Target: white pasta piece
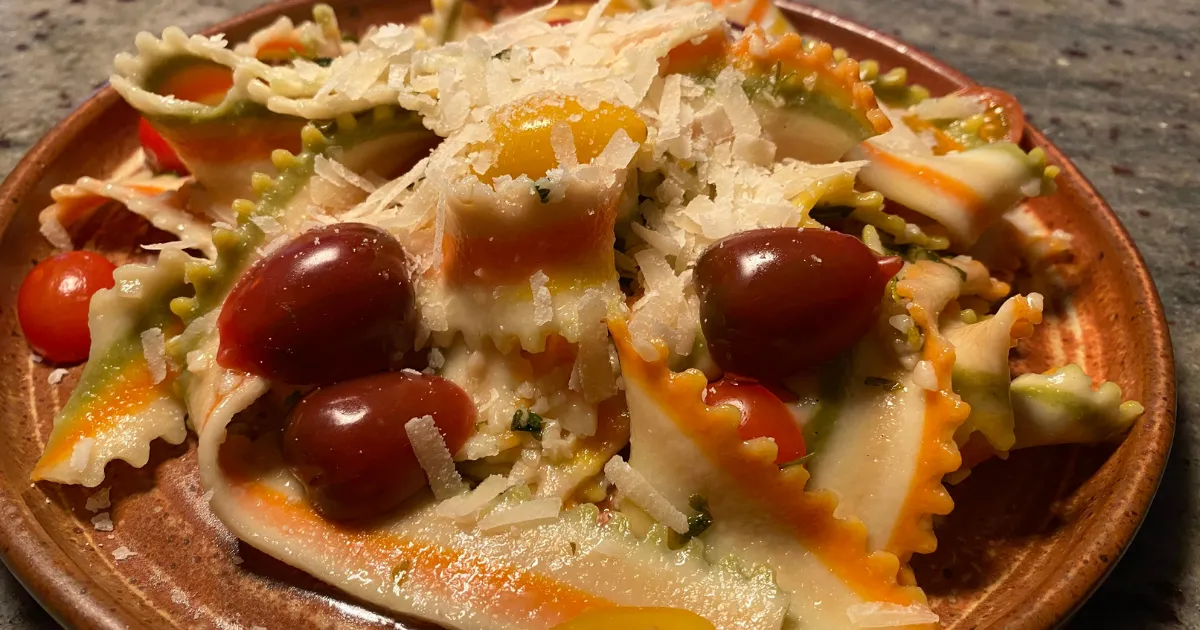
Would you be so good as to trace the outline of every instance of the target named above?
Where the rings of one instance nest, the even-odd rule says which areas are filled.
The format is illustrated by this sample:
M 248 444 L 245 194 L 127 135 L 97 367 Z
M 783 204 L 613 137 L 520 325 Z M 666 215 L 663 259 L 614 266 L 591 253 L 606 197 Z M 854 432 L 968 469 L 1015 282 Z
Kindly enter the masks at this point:
M 428 478 L 434 495 L 438 500 L 444 500 L 466 491 L 466 485 L 455 468 L 452 457 L 431 415 L 426 415 L 418 418 L 414 418 L 405 423 L 404 427 L 411 443 L 418 461 Z
M 887 628 L 926 624 L 937 624 L 940 618 L 926 606 L 919 604 L 904 606 L 898 604 L 882 602 L 865 602 L 847 607 L 847 615 L 855 628 Z
M 161 328 L 151 328 L 141 333 L 140 337 L 144 354 L 153 384 L 161 383 L 167 376 L 167 358 L 165 352 L 165 338 Z
M 648 513 L 652 518 L 679 533 L 685 533 L 689 530 L 687 516 L 675 507 L 638 472 L 627 464 L 618 454 L 612 458 L 604 467 L 604 472 L 608 479 L 627 497 Z
M 525 501 L 508 506 L 497 508 L 479 521 L 478 529 L 485 534 L 499 531 L 514 526 L 522 526 L 527 527 L 552 522 L 558 519 L 562 505 L 561 499 L 554 497 L 547 497 Z

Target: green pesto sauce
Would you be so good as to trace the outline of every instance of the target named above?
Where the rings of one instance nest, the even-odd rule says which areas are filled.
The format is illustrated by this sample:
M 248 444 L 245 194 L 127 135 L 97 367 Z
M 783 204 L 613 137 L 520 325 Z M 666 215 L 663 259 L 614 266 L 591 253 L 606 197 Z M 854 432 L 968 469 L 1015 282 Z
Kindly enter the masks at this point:
M 133 362 L 145 360 L 140 337 L 140 332 L 154 328 L 161 328 L 165 330 L 178 321 L 168 306 L 173 299 L 190 295 L 190 289 L 180 276 L 177 283 L 173 283 L 153 295 L 143 298 L 141 313 L 127 335 L 101 351 L 100 356 L 91 357 L 85 366 L 79 384 L 72 393 L 59 415 L 65 418 L 74 417 L 105 396 L 113 384 L 118 382 L 124 370 Z
M 1061 409 L 1073 418 L 1086 418 L 1096 413 L 1096 405 L 1090 400 L 1062 390 L 1059 386 L 1050 384 L 1042 385 L 1027 385 L 1011 389 L 1012 396 L 1026 400 L 1030 400 L 1052 408 Z
M 743 89 L 750 98 L 769 102 L 770 98 L 778 99 L 785 110 L 802 112 L 836 126 L 858 142 L 875 135 L 875 130 L 864 122 L 864 114 L 844 107 L 828 95 L 822 92 L 820 81 L 816 90 L 807 89 L 799 75 L 785 75 L 778 78 L 774 73 L 764 75 L 750 75 L 743 84 Z
M 806 451 L 818 457 L 824 441 L 829 435 L 836 420 L 840 414 L 849 389 L 852 366 L 852 354 L 847 352 L 830 361 L 821 370 L 818 387 L 819 400 L 816 411 L 804 428 Z

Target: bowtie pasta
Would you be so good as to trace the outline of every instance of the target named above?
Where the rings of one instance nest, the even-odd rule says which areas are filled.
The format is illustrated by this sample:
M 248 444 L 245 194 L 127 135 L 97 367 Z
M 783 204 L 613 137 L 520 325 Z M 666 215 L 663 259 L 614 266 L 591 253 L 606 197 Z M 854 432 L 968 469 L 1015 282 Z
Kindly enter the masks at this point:
M 122 207 L 179 239 L 156 245 L 156 261 L 118 267 L 71 331 L 88 346 L 68 348 L 25 325 L 31 346 L 54 361 L 89 356 L 77 388 L 60 413 L 32 479 L 97 487 L 111 459 L 144 466 L 151 442 L 197 435 L 200 477 L 215 515 L 240 539 L 369 603 L 454 628 L 935 628 L 938 620 L 906 564 L 936 546 L 933 518 L 954 508 L 945 488 L 981 461 L 1024 447 L 1119 438 L 1142 411 L 1111 382 L 1096 388 L 1077 365 L 1011 378 L 1008 352 L 1040 324 L 1046 298 L 1013 289 L 1018 268 L 1035 271 L 1039 290 L 1069 292 L 1070 238 L 1044 229 L 1022 209 L 1023 199 L 1052 193 L 1058 168 L 1019 146 L 1024 120 L 1011 96 L 981 88 L 936 97 L 904 76 L 795 32 L 775 7 L 760 0 L 636 7 L 614 0 L 491 15 L 460 0 L 434 0 L 433 11 L 414 24 L 380 24 L 353 38 L 324 4 L 299 25 L 283 18 L 238 44 L 172 29 L 136 38 L 136 54 L 117 56 L 111 84 L 142 116 L 141 149 L 109 176 L 57 187 L 40 220 L 44 236 L 68 251 L 91 216 Z

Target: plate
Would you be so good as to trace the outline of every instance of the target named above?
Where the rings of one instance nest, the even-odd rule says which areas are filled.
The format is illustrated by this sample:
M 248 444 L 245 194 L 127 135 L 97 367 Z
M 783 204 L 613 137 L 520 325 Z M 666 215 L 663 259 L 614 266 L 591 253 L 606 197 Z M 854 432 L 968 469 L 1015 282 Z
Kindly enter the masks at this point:
M 78 368 L 57 384 L 49 384 L 50 367 L 33 362 L 15 319 L 16 288 L 35 261 L 52 253 L 37 229 L 37 212 L 50 202 L 49 189 L 83 175 L 104 175 L 135 148 L 137 114 L 110 88 L 104 88 L 45 136 L 25 157 L 0 188 L 0 389 L 6 400 L 0 411 L 0 553 L 10 568 L 61 623 L 86 628 L 239 627 L 243 628 L 396 627 L 391 618 L 235 540 L 209 512 L 197 476 L 194 438 L 177 447 L 155 443 L 149 465 L 137 470 L 121 462 L 109 464 L 107 486 L 112 489 L 114 532 L 96 532 L 84 504 L 93 490 L 27 481 L 58 410 L 78 378 Z M 1145 264 L 1113 212 L 1072 164 L 1038 130 L 1027 126 L 1023 145 L 1044 147 L 1051 162 L 1062 166 L 1057 194 L 1030 202 L 1032 211 L 1049 227 L 1072 234 L 1075 254 L 1088 269 L 1070 300 L 1053 303 L 1036 335 L 1019 347 L 1013 366 L 1019 371 L 1038 371 L 1075 359 L 1090 375 L 1119 383 L 1127 397 L 1141 401 L 1147 411 L 1121 445 L 1050 447 L 1014 452 L 1008 460 L 985 463 L 951 491 L 957 508 L 938 525 L 939 550 L 913 559 L 914 572 L 946 628 L 1048 628 L 1066 619 L 1090 594 L 1118 560 L 1143 519 L 1164 470 L 1174 431 L 1175 387 L 1171 350 L 1162 308 Z M 911 80 L 941 94 L 974 84 L 966 76 L 897 40 L 825 12 L 786 2 L 779 4 L 800 30 L 847 49 L 856 59 L 876 58 L 884 69 L 905 65 Z M 373 23 L 413 20 L 429 6 L 424 0 L 332 1 L 345 28 L 360 32 Z M 276 3 L 212 28 L 237 41 L 283 14 L 299 20 L 310 16 L 310 0 Z M 143 224 L 127 222 L 103 226 L 101 237 L 125 245 L 155 236 Z M 138 555 L 117 562 L 111 552 L 122 546 Z M 402 620 L 402 628 L 424 628 L 428 625 Z

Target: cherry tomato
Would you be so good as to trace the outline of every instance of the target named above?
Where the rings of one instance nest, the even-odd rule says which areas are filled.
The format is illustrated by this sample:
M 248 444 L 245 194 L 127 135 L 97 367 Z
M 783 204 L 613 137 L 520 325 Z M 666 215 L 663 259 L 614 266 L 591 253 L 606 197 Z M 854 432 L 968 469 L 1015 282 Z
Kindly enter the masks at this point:
M 782 464 L 793 461 L 805 455 L 806 449 L 803 433 L 784 402 L 767 388 L 755 381 L 726 376 L 706 388 L 705 403 L 711 406 L 729 404 L 739 409 L 742 418 L 738 433 L 744 441 L 762 437 L 773 438 L 778 449 L 776 464 Z
M 167 142 L 151 125 L 146 118 L 142 118 L 139 123 L 139 138 L 148 160 L 153 170 L 160 173 L 170 171 L 185 175 L 189 172 L 187 168 Z
M 289 415 L 283 439 L 283 457 L 306 488 L 315 508 L 324 516 L 335 519 L 357 519 L 378 516 L 395 508 L 426 485 L 427 479 L 417 460 L 404 427 L 409 419 L 430 415 L 451 452 L 459 450 L 474 429 L 476 410 L 469 396 L 454 383 L 440 377 L 411 372 L 391 372 L 343 382 L 319 389 L 302 399 Z
M 880 258 L 856 238 L 836 232 L 814 229 L 775 228 L 746 231 L 718 241 L 701 256 L 695 268 L 695 279 L 701 303 L 701 324 L 712 358 L 725 371 L 767 381 L 786 377 L 826 361 L 852 346 L 867 333 L 876 320 L 887 282 L 901 269 L 903 262 L 896 257 Z
M 384 230 L 363 224 L 345 223 L 320 228 L 303 234 L 252 266 L 232 290 L 219 317 L 220 341 L 217 360 L 223 366 L 294 384 L 329 383 L 379 372 L 403 365 L 403 355 L 412 348 L 416 325 L 415 296 L 408 275 L 407 256 L 401 244 Z
M 55 363 L 70 363 L 86 360 L 90 347 L 88 312 L 91 296 L 99 290 L 113 287 L 115 283 L 113 276 L 115 266 L 100 254 L 88 251 L 71 251 L 48 258 L 35 266 L 20 285 L 17 302 L 19 322 L 28 343 L 39 354 Z

